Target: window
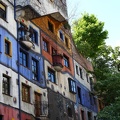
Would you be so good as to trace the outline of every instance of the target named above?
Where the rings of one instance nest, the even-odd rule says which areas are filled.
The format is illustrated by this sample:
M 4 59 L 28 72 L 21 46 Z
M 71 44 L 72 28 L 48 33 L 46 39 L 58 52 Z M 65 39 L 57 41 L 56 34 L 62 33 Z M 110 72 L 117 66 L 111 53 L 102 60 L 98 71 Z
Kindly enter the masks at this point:
M 5 54 L 9 56 L 12 56 L 12 51 L 11 48 L 12 50 L 11 46 L 11 42 L 9 40 L 5 39 Z
M 79 75 L 78 68 L 77 64 L 76 66 L 76 71 L 77 75 Z
M 52 50 L 52 55 L 56 55 L 57 53 L 57 49 L 56 51 L 53 47 Z
M 39 117 L 41 113 L 41 94 L 40 94 L 36 92 L 34 93 L 35 97 L 35 113 L 36 117 Z
M 82 120 L 85 120 L 84 116 L 84 112 L 85 111 L 81 110 L 81 116 Z
M 96 105 L 96 98 L 94 96 L 93 99 L 94 105 Z
M 30 87 L 24 84 L 22 84 L 22 99 L 25 103 L 26 102 L 30 103 Z
M 90 92 L 89 94 L 90 100 L 90 104 L 93 105 L 93 96 Z
M 64 66 L 69 67 L 69 58 L 67 56 L 63 56 L 64 62 Z
M 20 51 L 20 64 L 21 64 L 26 67 L 28 67 L 28 61 L 27 54 L 21 50 Z
M 64 41 L 64 35 L 62 31 L 60 29 L 59 34 L 60 39 Z
M 54 32 L 54 28 L 52 23 L 48 21 L 48 29 L 52 32 Z
M 2 90 L 3 94 L 10 95 L 10 77 L 3 75 L 3 83 Z
M 0 35 L 0 53 L 1 51 L 1 33 Z
M 52 2 L 54 2 L 54 0 L 49 0 Z
M 21 38 L 27 34 L 28 30 L 27 26 L 23 25 L 25 24 L 20 23 L 19 32 L 19 37 Z
M 92 120 L 92 113 L 90 112 L 86 113 L 88 114 L 88 120 Z
M 6 6 L 4 5 L 0 2 L 0 18 L 4 19 L 5 21 L 6 19 Z
M 83 73 L 81 68 L 79 68 L 80 74 L 81 79 L 83 79 Z
M 43 41 L 43 51 L 44 49 L 47 53 L 48 51 L 48 43 L 44 38 Z
M 30 28 L 30 37 L 32 41 L 33 42 L 37 44 L 38 44 L 38 32 L 31 27 Z
M 34 59 L 32 59 L 32 79 L 34 80 L 38 80 L 38 61 Z
M 81 88 L 79 87 L 77 87 L 78 97 L 78 102 L 81 103 L 82 103 L 81 94 Z
M 96 120 L 96 116 L 94 116 L 94 120 Z
M 65 44 L 67 48 L 69 48 L 69 44 L 68 39 L 69 38 L 65 37 Z
M 0 115 L 0 120 L 3 120 L 3 115 Z
M 69 84 L 69 91 L 73 93 L 76 93 L 76 82 L 70 78 L 68 78 Z
M 88 73 L 86 73 L 86 77 L 88 84 L 89 82 L 89 80 Z
M 48 68 L 48 78 L 51 82 L 56 83 L 55 76 L 55 71 L 51 70 L 53 69 Z
M 67 109 L 68 109 L 68 116 L 71 117 L 72 117 L 72 110 L 69 106 Z

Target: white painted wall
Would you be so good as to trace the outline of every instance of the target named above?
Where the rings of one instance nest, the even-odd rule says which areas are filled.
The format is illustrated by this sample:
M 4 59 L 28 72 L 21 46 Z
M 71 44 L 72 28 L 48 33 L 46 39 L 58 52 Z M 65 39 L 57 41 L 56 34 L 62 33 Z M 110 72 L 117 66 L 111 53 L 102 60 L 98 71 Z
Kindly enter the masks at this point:
M 75 74 L 75 78 L 82 84 L 90 90 L 90 79 L 89 82 L 87 82 L 86 73 L 87 73 L 85 69 L 79 64 L 74 60 L 74 64 Z M 78 70 L 79 72 L 79 67 L 82 69 L 83 73 L 83 79 L 81 79 L 80 75 L 80 71 L 78 76 L 78 73 L 77 75 L 76 68 L 76 64 L 78 66 Z M 88 78 L 90 77 L 89 75 Z
M 0 18 L 0 25 L 4 27 L 12 34 L 16 37 L 17 37 L 17 29 L 16 31 L 17 26 L 16 25 L 16 21 L 14 19 L 14 9 L 12 5 L 6 0 L 0 0 L 4 2 L 2 3 L 5 3 L 7 6 L 7 12 L 6 17 L 7 15 L 7 19 L 5 22 L 4 20 Z
M 18 88 L 17 81 L 18 77 L 17 73 L 16 73 L 9 68 L 6 67 L 0 64 L 0 102 L 4 103 L 13 107 L 18 108 L 18 102 L 19 104 L 18 97 Z M 3 75 L 4 74 L 10 77 L 10 96 L 3 94 L 2 91 Z M 17 101 L 15 104 L 13 101 L 14 96 L 15 97 Z M 9 74 L 6 74 L 7 73 Z
M 41 98 L 42 98 L 41 101 L 48 101 L 47 98 L 47 89 L 43 89 L 29 81 L 24 78 L 25 77 L 20 76 L 21 86 L 21 109 L 26 112 L 31 114 L 34 115 L 34 109 L 35 111 L 34 106 L 35 101 L 34 92 L 40 93 L 42 95 Z M 22 101 L 22 83 L 26 84 L 26 85 L 30 86 L 30 103 L 25 103 L 27 102 Z M 43 94 L 44 92 L 46 95 L 45 97 Z
M 58 92 L 67 98 L 75 102 L 76 98 L 75 96 L 77 95 L 70 92 L 69 91 L 69 87 L 68 78 L 72 78 L 71 79 L 73 78 L 67 73 L 63 74 L 60 72 L 55 72 L 56 74 L 56 84 L 55 84 L 48 80 L 48 67 L 52 69 L 54 70 L 53 66 L 52 68 L 51 68 L 51 64 L 45 60 L 44 62 L 45 66 L 45 74 L 47 83 L 47 87 L 52 88 L 52 84 L 54 87 L 54 91 L 57 92 Z M 63 93 L 64 91 L 65 95 Z
M 58 4 L 62 2 L 59 0 L 52 0 L 55 2 L 51 2 L 51 0 L 38 0 L 40 1 L 34 0 L 17 0 L 17 2 L 16 0 L 17 4 L 19 4 L 23 6 L 25 6 L 29 4 L 29 5 L 33 6 L 33 7 L 40 15 L 44 15 L 49 14 L 55 12 L 59 12 L 67 19 L 68 18 L 66 9 L 62 10 L 60 9 L 63 9 L 64 5 L 65 4 Z M 59 5 L 61 6 L 56 6 Z

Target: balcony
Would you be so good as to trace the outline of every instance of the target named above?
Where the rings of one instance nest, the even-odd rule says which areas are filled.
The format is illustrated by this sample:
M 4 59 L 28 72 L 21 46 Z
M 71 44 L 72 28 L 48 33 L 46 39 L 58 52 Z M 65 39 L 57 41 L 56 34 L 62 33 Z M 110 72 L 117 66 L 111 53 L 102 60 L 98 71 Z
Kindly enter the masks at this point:
M 61 71 L 63 67 L 62 63 L 63 59 L 63 56 L 60 54 L 56 54 L 52 56 L 54 69 L 59 72 L 60 71 Z
M 28 30 L 26 26 L 20 26 L 22 27 L 18 28 L 19 36 L 19 41 L 22 47 L 23 47 L 28 50 L 32 48 L 35 48 L 35 46 L 30 37 L 32 33 L 31 34 L 30 30 Z
M 26 20 L 30 20 L 40 16 L 41 10 L 41 3 L 37 0 L 17 0 L 16 3 L 16 12 L 18 17 L 21 13 L 22 15 L 24 10 L 24 19 Z
M 16 6 L 18 13 L 20 10 L 24 10 L 26 14 L 25 16 L 26 20 L 29 20 L 40 16 L 41 14 L 41 16 L 49 14 L 56 12 L 60 12 L 60 15 L 61 13 L 64 17 L 64 18 L 68 19 L 67 11 L 66 0 L 63 1 L 59 0 L 55 0 L 52 2 L 49 0 L 17 0 L 16 2 Z

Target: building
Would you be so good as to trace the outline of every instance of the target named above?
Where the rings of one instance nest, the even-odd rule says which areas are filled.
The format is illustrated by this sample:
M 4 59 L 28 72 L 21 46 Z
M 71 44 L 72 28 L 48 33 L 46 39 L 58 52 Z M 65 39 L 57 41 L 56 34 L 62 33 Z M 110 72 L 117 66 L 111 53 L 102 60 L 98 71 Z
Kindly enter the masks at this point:
M 97 95 L 96 97 L 95 93 L 93 85 L 94 86 L 95 79 L 93 75 L 91 73 L 93 72 L 93 68 L 90 62 L 83 57 L 83 56 L 78 53 L 74 45 L 73 46 L 73 52 L 74 66 L 75 72 L 76 88 L 77 93 L 76 96 L 76 102 L 78 118 L 82 120 L 96 120 L 96 118 L 98 111 L 98 104 Z
M 0 120 L 81 120 L 94 120 L 97 113 L 97 97 L 93 95 L 92 90 L 92 86 L 91 81 L 92 75 L 88 74 L 87 71 L 92 69 L 91 64 L 84 58 L 78 54 L 73 42 L 71 35 L 70 28 L 67 19 L 68 19 L 67 10 L 66 0 L 5 0 L 1 0 L 0 3 L 0 80 Z

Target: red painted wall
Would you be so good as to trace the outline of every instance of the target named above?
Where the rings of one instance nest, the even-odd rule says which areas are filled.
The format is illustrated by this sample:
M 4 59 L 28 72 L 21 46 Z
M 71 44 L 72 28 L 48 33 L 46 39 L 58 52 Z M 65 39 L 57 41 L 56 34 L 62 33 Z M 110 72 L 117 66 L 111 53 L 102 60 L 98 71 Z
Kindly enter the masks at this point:
M 19 120 L 19 110 L 14 108 L 13 107 L 1 104 L 0 105 L 0 115 L 3 115 L 3 120 Z M 21 112 L 21 120 L 32 120 L 33 116 L 24 112 Z

